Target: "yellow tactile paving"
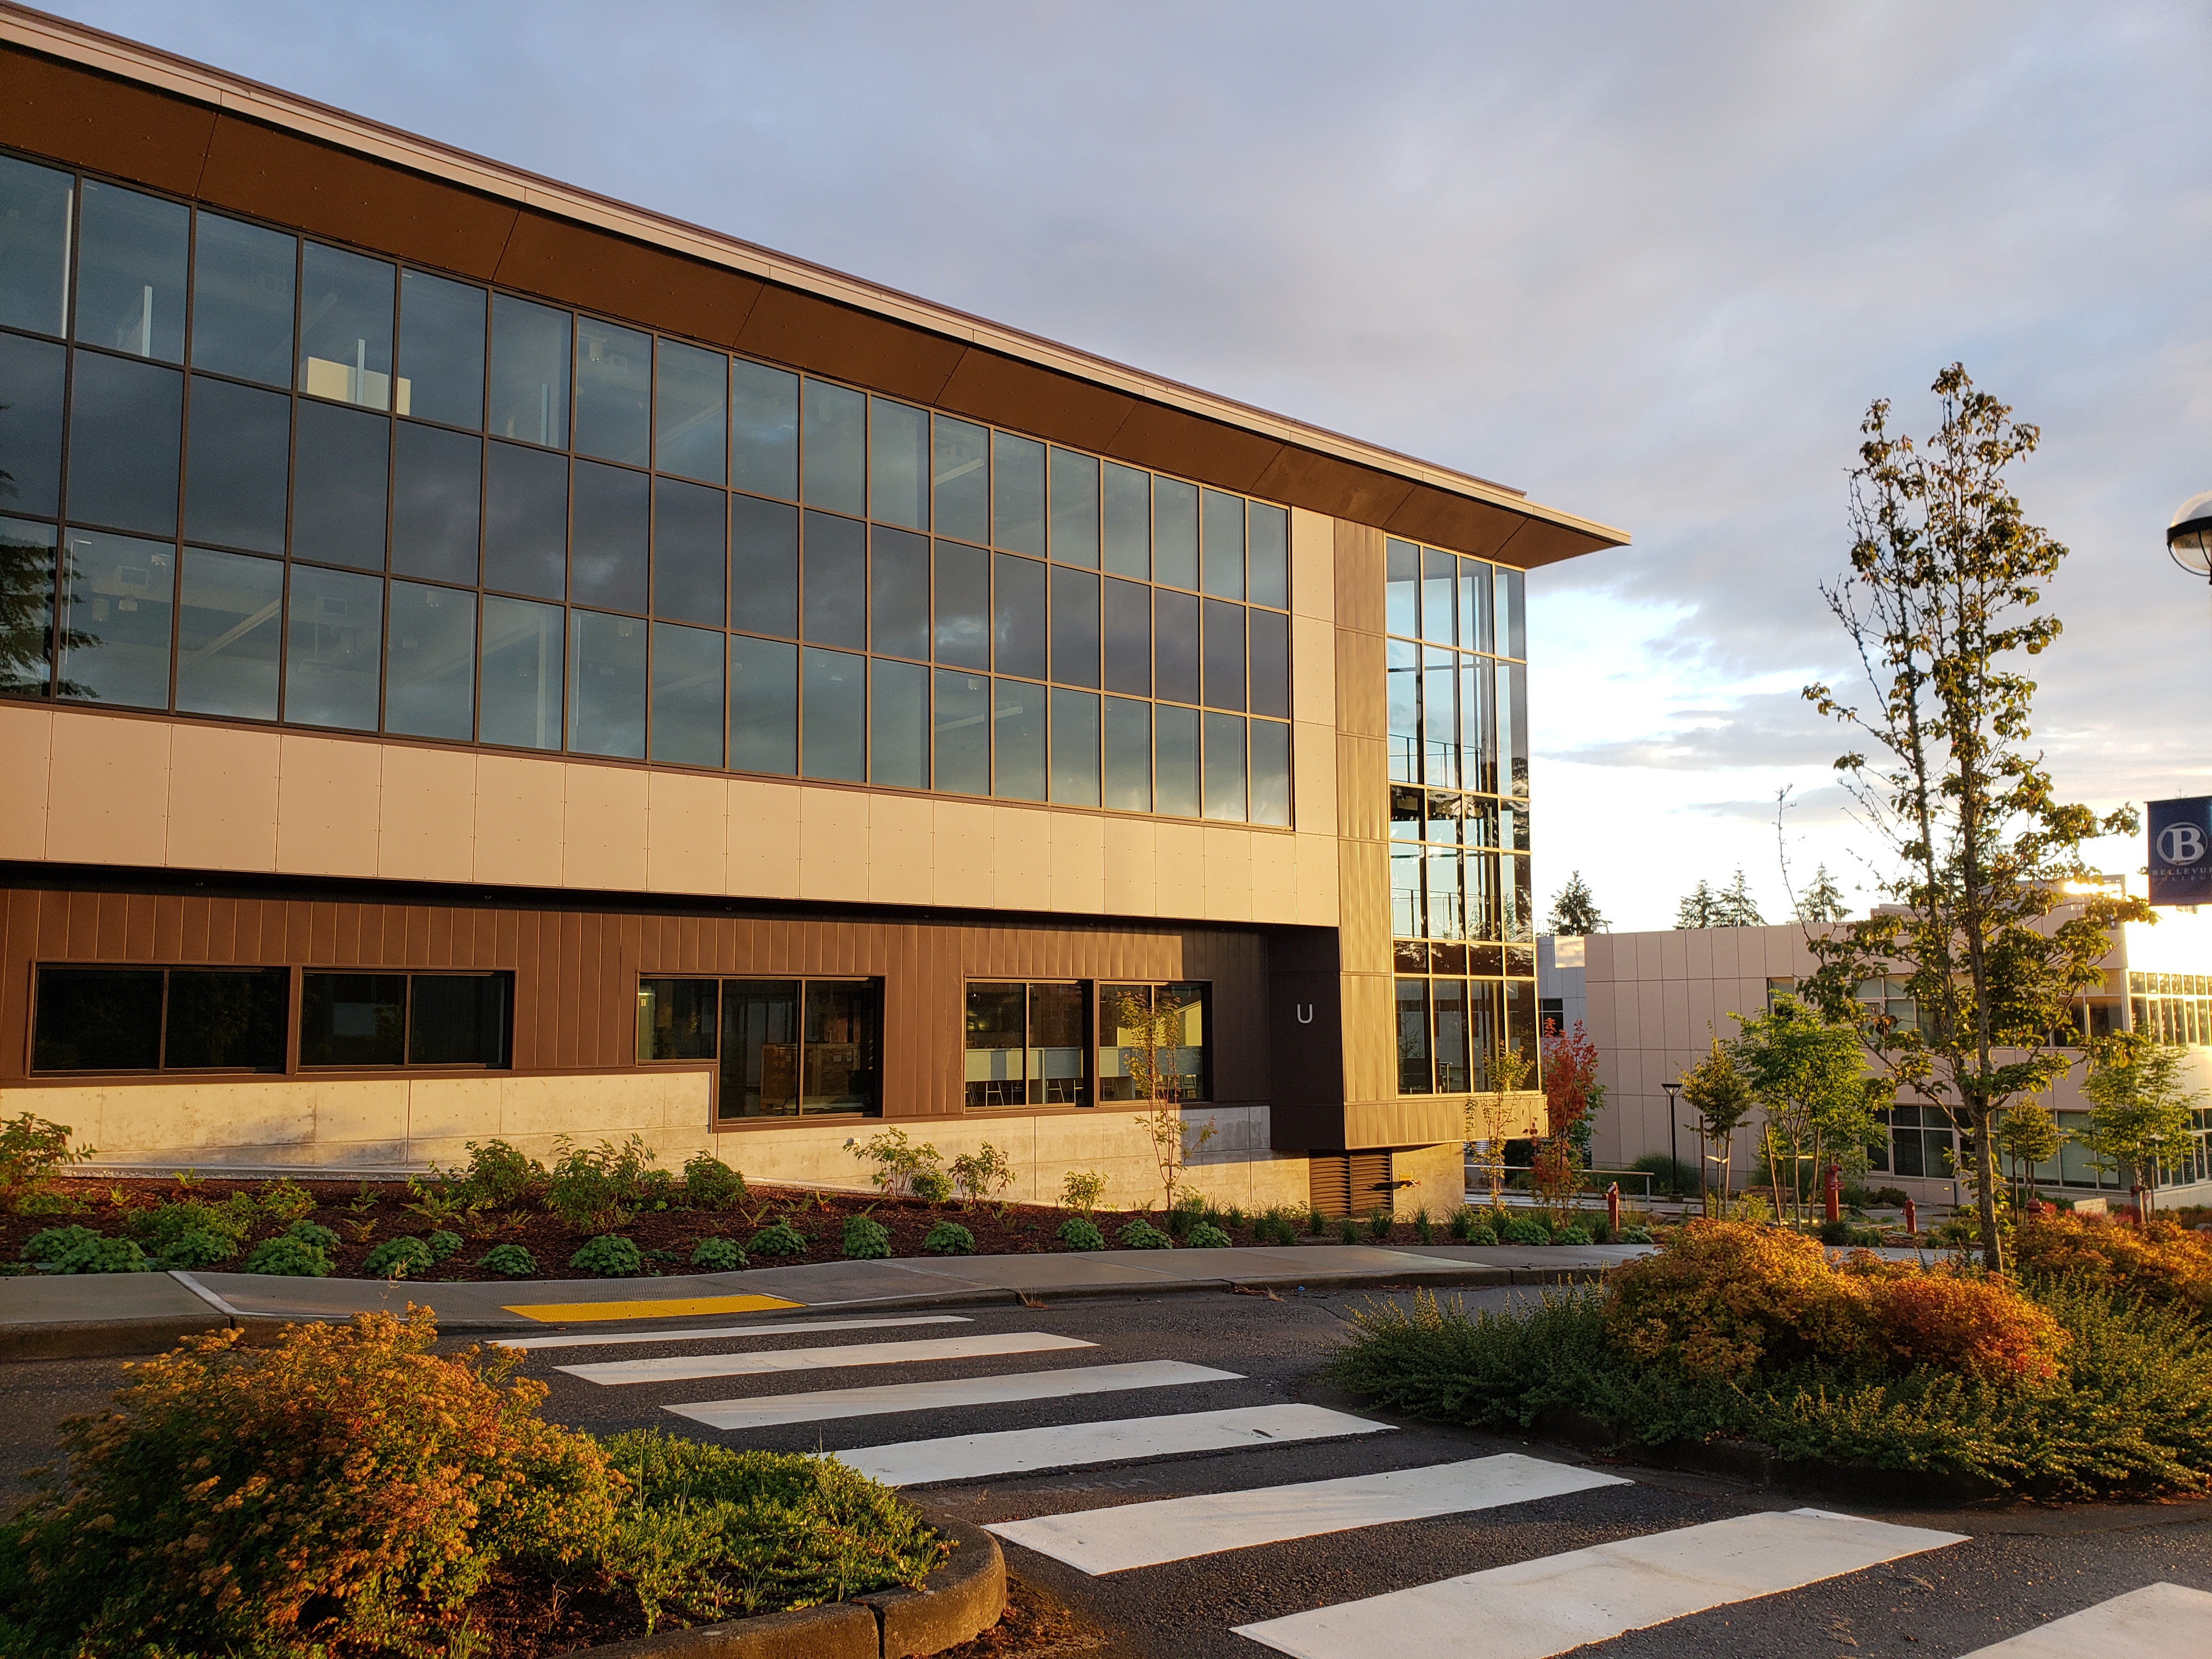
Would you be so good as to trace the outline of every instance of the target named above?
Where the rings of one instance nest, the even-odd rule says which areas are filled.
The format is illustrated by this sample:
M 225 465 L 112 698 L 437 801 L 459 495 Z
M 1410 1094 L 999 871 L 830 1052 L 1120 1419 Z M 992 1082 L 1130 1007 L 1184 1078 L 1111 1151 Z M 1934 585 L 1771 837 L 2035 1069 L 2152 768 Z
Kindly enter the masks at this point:
M 802 1307 L 805 1304 L 768 1295 L 740 1294 L 735 1295 L 660 1300 L 635 1300 L 508 1305 L 503 1310 L 542 1322 L 595 1322 L 778 1310 Z

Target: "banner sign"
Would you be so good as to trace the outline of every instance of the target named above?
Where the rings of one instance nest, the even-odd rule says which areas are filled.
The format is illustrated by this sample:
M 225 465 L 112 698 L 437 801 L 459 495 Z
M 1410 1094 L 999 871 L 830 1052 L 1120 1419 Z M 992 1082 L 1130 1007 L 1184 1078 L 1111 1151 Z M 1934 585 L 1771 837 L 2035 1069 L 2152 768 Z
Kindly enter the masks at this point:
M 2154 905 L 2192 905 L 2212 902 L 2212 797 L 2197 797 L 2148 802 L 2149 902 Z

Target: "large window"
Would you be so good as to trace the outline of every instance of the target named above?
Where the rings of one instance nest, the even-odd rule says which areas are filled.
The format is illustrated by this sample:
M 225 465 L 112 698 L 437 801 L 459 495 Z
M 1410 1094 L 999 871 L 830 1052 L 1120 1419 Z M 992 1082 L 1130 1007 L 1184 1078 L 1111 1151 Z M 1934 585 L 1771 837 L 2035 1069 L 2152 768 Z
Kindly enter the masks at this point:
M 0 447 L 15 484 L 0 530 L 11 630 L 0 641 L 0 695 L 39 697 L 1260 824 L 1290 823 L 1289 514 L 1287 509 L 54 168 L 0 155 Z
M 969 1109 L 1036 1105 L 1088 1106 L 1094 1100 L 1089 1075 L 1085 987 L 1080 982 L 974 981 L 967 988 L 964 1028 L 964 1098 Z
M 1210 1033 L 1210 986 L 1198 982 L 1100 983 L 1097 995 L 1099 1098 L 1107 1101 L 1202 1101 L 1212 1098 Z
M 509 1064 L 512 977 L 507 974 L 417 974 L 310 970 L 302 975 L 300 1063 L 305 1067 L 441 1066 L 501 1068 Z
M 41 1072 L 106 1073 L 166 1070 L 283 1071 L 285 1066 L 290 975 L 287 969 L 178 969 L 54 965 L 39 969 L 33 1028 L 33 1070 Z
M 650 977 L 638 982 L 637 1052 L 640 1061 L 718 1060 L 717 1121 L 822 1115 L 875 1115 L 880 1111 L 881 988 L 877 981 L 822 979 L 715 979 Z

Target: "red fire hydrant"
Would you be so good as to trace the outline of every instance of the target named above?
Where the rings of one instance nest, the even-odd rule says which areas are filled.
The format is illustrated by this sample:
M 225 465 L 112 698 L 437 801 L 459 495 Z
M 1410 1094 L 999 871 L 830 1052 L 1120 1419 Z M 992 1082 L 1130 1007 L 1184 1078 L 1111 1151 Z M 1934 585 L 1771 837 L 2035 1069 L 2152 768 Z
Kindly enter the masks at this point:
M 1618 1181 L 1609 1183 L 1606 1196 L 1608 1229 L 1617 1233 L 1620 1225 L 1620 1196 Z
M 1904 1225 L 1907 1233 L 1917 1237 L 1918 1231 L 1917 1218 L 1917 1205 L 1909 1196 L 1904 1203 Z
M 1825 1218 L 1830 1222 L 1837 1222 L 1842 1219 L 1840 1165 L 1832 1163 L 1826 1168 L 1825 1194 Z

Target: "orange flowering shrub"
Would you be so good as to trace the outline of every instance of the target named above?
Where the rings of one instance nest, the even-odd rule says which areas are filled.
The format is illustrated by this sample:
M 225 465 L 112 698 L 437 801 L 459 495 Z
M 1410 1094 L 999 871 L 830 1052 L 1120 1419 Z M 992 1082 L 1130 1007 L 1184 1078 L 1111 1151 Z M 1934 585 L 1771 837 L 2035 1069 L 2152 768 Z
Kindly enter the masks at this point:
M 1845 1272 L 1868 1285 L 1872 1346 L 1880 1355 L 1902 1367 L 1924 1365 L 1999 1382 L 2042 1382 L 2056 1377 L 2069 1335 L 2050 1312 L 2024 1297 L 2004 1279 L 1975 1272 L 1886 1263 L 1869 1255 L 1856 1258 Z
M 1814 1358 L 1842 1362 L 1863 1355 L 1869 1346 L 1870 1295 L 1863 1279 L 1832 1271 L 1818 1242 L 1793 1233 L 1755 1224 L 1700 1219 L 1689 1221 L 1660 1252 L 1624 1266 L 1611 1278 L 1607 1306 L 1607 1334 L 1616 1346 L 1646 1363 L 1668 1363 L 1696 1376 L 1739 1376 L 1762 1364 L 1784 1364 Z
M 136 1370 L 112 1409 L 64 1425 L 67 1475 L 0 1530 L 0 1614 L 21 1630 L 84 1642 L 83 1651 L 307 1653 L 358 1641 L 372 1650 L 443 1651 L 440 1635 L 502 1559 L 576 1560 L 611 1526 L 624 1484 L 592 1439 L 538 1419 L 545 1385 L 511 1376 L 518 1355 L 470 1350 L 447 1358 L 429 1352 L 437 1334 L 425 1309 L 403 1321 L 385 1314 L 358 1315 L 350 1325 L 293 1324 L 266 1350 L 241 1350 L 236 1328 L 204 1335 Z
M 2027 1218 L 2018 1227 L 2016 1251 L 2020 1271 L 2034 1278 L 2077 1277 L 2106 1289 L 2136 1291 L 2154 1301 L 2191 1306 L 2201 1312 L 2212 1310 L 2212 1238 L 2187 1230 L 2170 1218 L 2154 1215 L 2146 1228 L 2100 1216 L 2063 1214 Z

